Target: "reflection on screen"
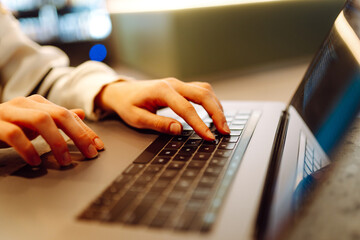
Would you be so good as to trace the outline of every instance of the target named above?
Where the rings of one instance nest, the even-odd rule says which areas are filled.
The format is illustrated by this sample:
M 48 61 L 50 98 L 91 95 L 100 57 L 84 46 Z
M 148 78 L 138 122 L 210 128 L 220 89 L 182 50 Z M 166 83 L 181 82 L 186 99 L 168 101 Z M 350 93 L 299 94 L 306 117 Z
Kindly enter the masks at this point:
M 359 14 L 359 10 L 351 1 L 339 16 L 328 38 L 323 45 L 320 52 L 314 60 L 302 84 L 295 95 L 291 103 L 297 110 L 311 130 L 326 153 L 330 154 L 334 147 L 357 114 L 360 108 L 360 44 L 358 26 L 352 27 L 352 23 L 358 23 L 360 19 Z

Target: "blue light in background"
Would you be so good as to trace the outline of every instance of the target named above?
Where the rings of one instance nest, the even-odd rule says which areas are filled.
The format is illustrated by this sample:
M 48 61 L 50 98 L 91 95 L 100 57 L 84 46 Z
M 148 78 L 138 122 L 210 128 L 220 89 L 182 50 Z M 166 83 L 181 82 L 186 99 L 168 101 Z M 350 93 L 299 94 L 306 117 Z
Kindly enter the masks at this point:
M 90 49 L 89 56 L 91 60 L 95 61 L 99 61 L 99 62 L 103 61 L 106 57 L 107 56 L 107 52 L 106 47 L 102 44 L 96 44 Z

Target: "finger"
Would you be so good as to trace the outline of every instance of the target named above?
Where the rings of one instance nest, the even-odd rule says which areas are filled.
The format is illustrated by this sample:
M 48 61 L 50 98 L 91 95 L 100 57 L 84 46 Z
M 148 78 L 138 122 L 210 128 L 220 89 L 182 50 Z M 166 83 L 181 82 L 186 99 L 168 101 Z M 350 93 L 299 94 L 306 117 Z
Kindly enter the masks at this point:
M 174 119 L 162 116 L 157 115 L 148 111 L 144 109 L 135 107 L 131 112 L 131 119 L 129 119 L 128 123 L 132 126 L 137 128 L 146 129 L 151 129 L 160 132 L 168 134 L 179 135 L 182 131 L 182 127 L 181 123 Z
M 0 140 L 10 146 L 14 148 L 27 163 L 34 166 L 39 165 L 41 162 L 39 155 L 30 141 L 19 127 L 13 124 L 4 121 L 0 121 Z
M 74 112 L 81 120 L 84 120 L 85 118 L 85 114 L 84 110 L 80 109 L 71 109 L 70 111 Z
M 190 84 L 200 87 L 204 88 L 214 93 L 214 90 L 213 90 L 212 86 L 208 83 L 204 82 L 192 82 L 187 84 Z M 214 98 L 215 100 L 218 104 L 222 111 L 224 112 L 223 106 L 222 105 L 220 101 L 216 96 L 215 94 L 214 94 Z
M 97 134 L 89 127 L 85 124 L 79 116 L 78 114 L 74 114 L 74 117 L 75 119 L 85 131 L 93 142 L 98 150 L 103 150 L 104 148 L 104 144 L 103 142 Z
M 165 104 L 169 107 L 177 114 L 185 120 L 194 130 L 197 134 L 206 140 L 211 141 L 215 139 L 214 135 L 212 134 L 210 130 L 202 120 L 197 113 L 194 107 L 188 101 L 172 88 L 163 88 L 159 92 L 159 98 L 163 99 Z
M 52 103 L 48 104 L 37 103 L 34 106 L 43 111 L 49 113 L 52 118 L 56 124 L 56 126 L 63 130 L 65 134 L 69 136 L 80 151 L 88 158 L 93 158 L 98 155 L 97 146 L 94 141 L 96 141 L 100 146 L 99 142 L 101 142 L 100 150 L 103 148 L 103 144 L 98 136 L 89 128 L 84 128 L 85 125 L 79 117 L 71 111 Z
M 4 112 L 2 115 L 3 120 L 10 122 L 19 126 L 23 126 L 37 131 L 45 140 L 49 145 L 56 158 L 60 165 L 69 165 L 71 162 L 71 160 L 67 145 L 65 141 L 61 135 L 55 123 L 49 114 L 39 110 L 18 108 L 13 106 L 11 109 L 11 114 Z
M 225 134 L 229 134 L 230 130 L 227 124 L 226 119 L 222 110 L 219 105 L 216 101 L 213 92 L 201 87 L 194 85 L 189 85 L 181 82 L 176 88 L 180 95 L 184 96 L 187 99 L 195 103 L 202 105 L 212 119 L 216 127 L 220 133 Z
M 36 103 L 32 103 L 32 106 L 36 106 L 36 108 L 41 109 L 46 112 L 50 113 L 50 114 L 59 128 L 60 128 L 73 140 L 75 144 L 78 148 L 85 156 L 89 158 L 95 158 L 98 154 L 97 150 L 104 149 L 104 144 L 96 133 L 87 126 L 80 118 L 84 118 L 85 114 L 83 110 L 79 109 L 74 109 L 70 111 L 51 102 L 39 95 L 31 95 L 30 99 Z

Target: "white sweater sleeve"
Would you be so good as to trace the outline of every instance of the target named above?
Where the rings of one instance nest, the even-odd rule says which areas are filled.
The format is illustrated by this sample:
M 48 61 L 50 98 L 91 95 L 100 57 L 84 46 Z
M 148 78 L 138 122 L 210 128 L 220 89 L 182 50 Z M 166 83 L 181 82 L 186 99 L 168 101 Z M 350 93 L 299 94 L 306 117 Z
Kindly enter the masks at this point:
M 118 80 L 128 80 L 129 78 L 117 75 L 113 70 L 103 63 L 89 61 L 75 68 L 69 67 L 69 60 L 65 53 L 57 48 L 48 46 L 40 46 L 29 39 L 22 33 L 17 21 L 11 14 L 0 11 L 0 83 L 1 101 L 7 101 L 15 97 L 22 96 L 27 96 L 32 93 L 37 93 L 46 96 L 51 101 L 67 108 L 81 108 L 85 110 L 87 117 L 94 120 L 99 118 L 100 113 L 94 109 L 94 101 L 96 96 L 106 84 Z

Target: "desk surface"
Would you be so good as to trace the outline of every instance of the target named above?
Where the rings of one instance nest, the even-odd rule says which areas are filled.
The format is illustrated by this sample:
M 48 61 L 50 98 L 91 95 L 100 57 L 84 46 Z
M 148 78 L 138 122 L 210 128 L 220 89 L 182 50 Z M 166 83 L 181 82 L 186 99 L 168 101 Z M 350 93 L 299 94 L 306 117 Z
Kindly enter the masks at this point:
M 335 239 L 360 239 L 360 228 L 359 228 L 360 216 L 360 119 L 357 119 L 342 143 L 334 157 L 335 162 L 324 180 L 317 189 L 313 198 L 305 208 L 286 237 L 285 239 L 297 240 L 310 239 L 322 239 L 326 240 Z M 218 97 L 223 100 L 244 100 L 279 101 L 286 102 L 290 100 L 296 88 L 300 82 L 309 64 L 309 59 L 302 62 L 274 68 L 268 67 L 258 71 L 254 70 L 234 77 L 225 77 L 217 76 L 216 81 L 210 77 L 195 80 L 210 81 Z M 141 78 L 144 76 L 138 75 L 136 76 Z M 125 70 L 121 68 L 117 70 Z

